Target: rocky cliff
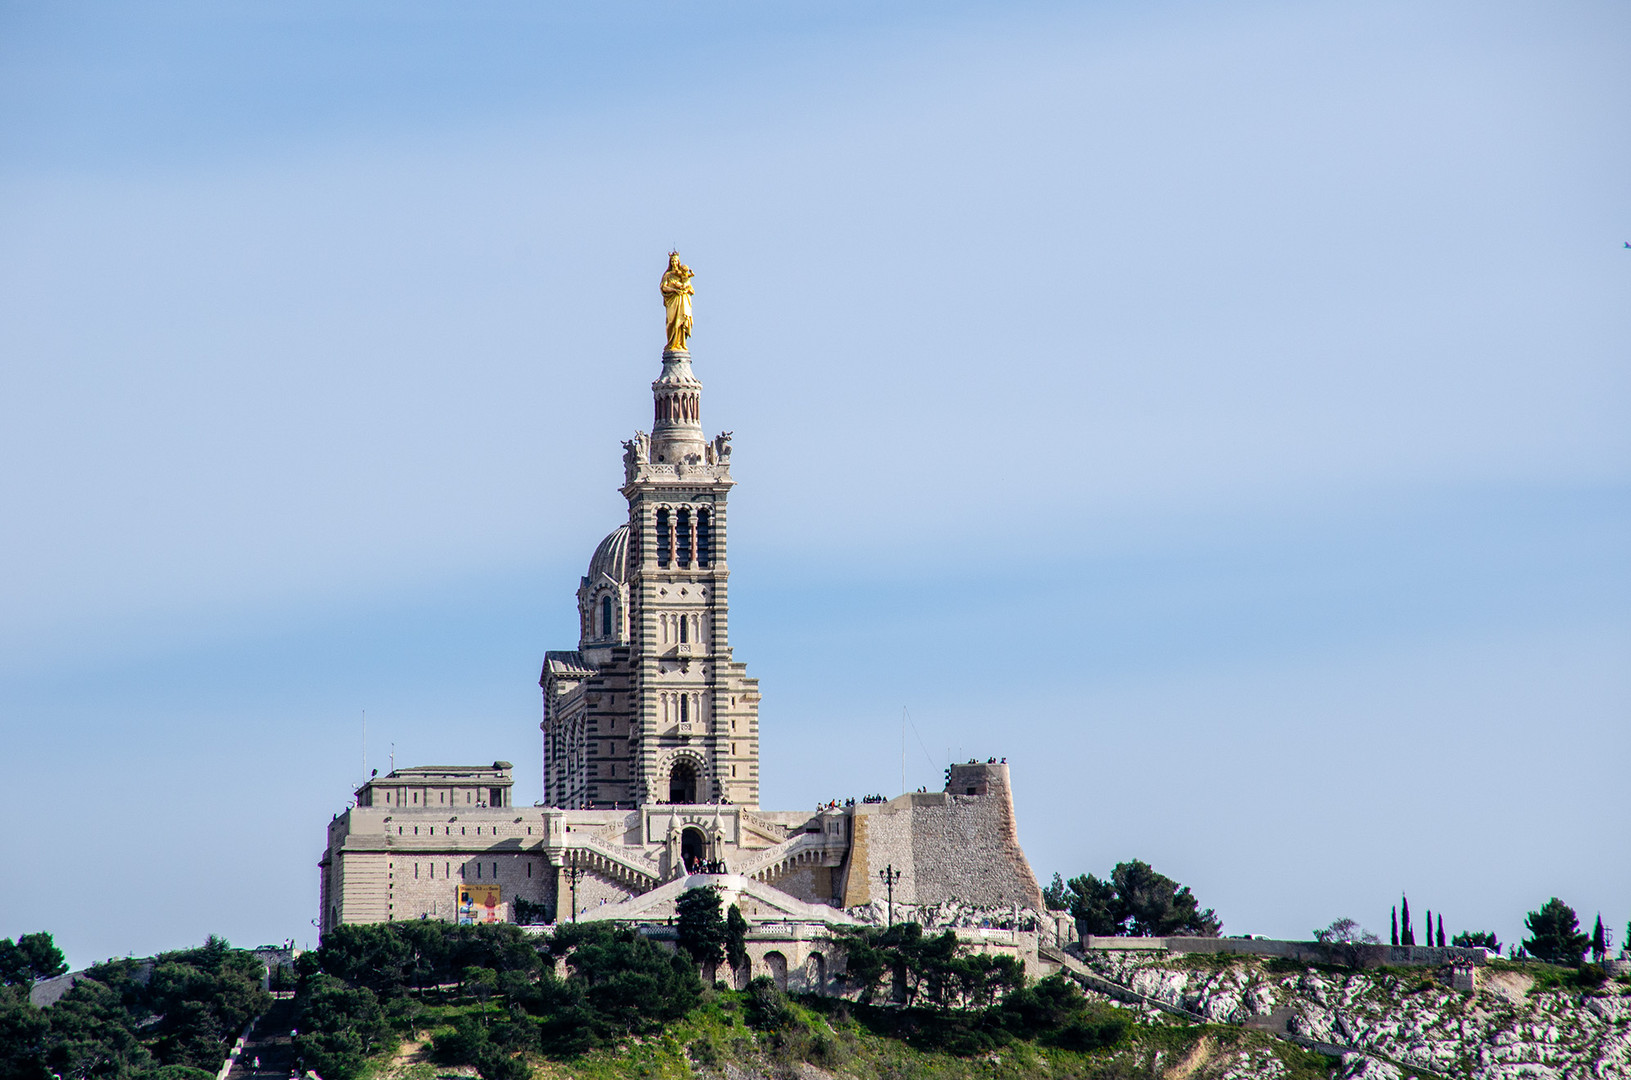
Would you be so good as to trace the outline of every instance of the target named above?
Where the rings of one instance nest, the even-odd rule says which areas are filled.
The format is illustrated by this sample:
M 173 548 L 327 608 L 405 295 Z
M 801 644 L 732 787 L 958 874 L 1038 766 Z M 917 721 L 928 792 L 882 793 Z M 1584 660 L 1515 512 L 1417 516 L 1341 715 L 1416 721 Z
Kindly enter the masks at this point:
M 1427 1073 L 1484 1080 L 1571 1080 L 1631 1076 L 1631 983 L 1613 979 L 1596 988 L 1583 988 L 1553 969 L 1530 971 L 1499 964 L 1479 969 L 1472 994 L 1451 990 L 1430 969 L 1346 971 L 1251 957 L 1200 957 L 1154 958 L 1088 953 L 1087 964 L 1104 977 L 1160 1001 L 1224 1022 L 1283 1032 L 1355 1050 L 1344 1058 L 1341 1075 L 1350 1080 L 1392 1080 Z M 1277 1076 L 1274 1061 L 1264 1061 L 1261 1076 Z

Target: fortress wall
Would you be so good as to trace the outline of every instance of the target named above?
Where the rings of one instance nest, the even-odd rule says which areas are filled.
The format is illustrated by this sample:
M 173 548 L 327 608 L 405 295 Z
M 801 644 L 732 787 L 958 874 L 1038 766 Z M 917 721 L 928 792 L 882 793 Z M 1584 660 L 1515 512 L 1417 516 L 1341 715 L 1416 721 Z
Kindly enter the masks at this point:
M 896 901 L 923 905 L 955 899 L 979 907 L 1006 907 L 1016 904 L 1041 911 L 1041 891 L 1019 844 L 1006 764 L 954 765 L 948 772 L 948 791 L 910 794 L 880 805 L 858 807 L 851 871 L 844 900 L 846 907 L 881 899 L 886 895 L 877 873 L 890 863 L 902 874 L 894 889 Z M 856 880 L 864 866 L 865 882 Z
M 915 864 L 912 850 L 914 829 L 913 806 L 914 800 L 930 800 L 944 797 L 938 793 L 931 795 L 907 794 L 883 804 L 863 804 L 855 806 L 850 853 L 844 885 L 843 907 L 860 906 L 885 899 L 889 893 L 879 873 L 890 866 L 900 875 L 894 886 L 894 896 L 898 901 L 909 902 L 916 889 Z
M 499 913 L 502 920 L 515 921 L 514 900 L 520 897 L 535 903 L 554 902 L 554 870 L 539 856 L 505 852 L 473 853 L 469 852 L 433 852 L 393 853 L 388 862 L 388 918 L 398 921 L 428 918 L 447 919 L 455 917 L 457 885 L 464 884 L 500 884 L 502 903 Z
M 592 870 L 585 870 L 577 885 L 577 906 L 580 913 L 605 903 L 617 903 L 635 894 L 632 890 L 603 876 Z M 559 885 L 557 921 L 571 918 L 572 900 L 570 884 L 563 874 Z
M 387 861 L 383 853 L 363 852 L 344 852 L 336 856 L 335 862 L 341 917 L 346 922 L 370 922 L 385 921 L 387 916 Z
M 813 865 L 803 865 L 795 868 L 790 872 L 769 882 L 771 886 L 807 903 L 820 904 L 829 904 L 833 902 L 835 893 L 833 880 L 834 870 L 825 866 Z

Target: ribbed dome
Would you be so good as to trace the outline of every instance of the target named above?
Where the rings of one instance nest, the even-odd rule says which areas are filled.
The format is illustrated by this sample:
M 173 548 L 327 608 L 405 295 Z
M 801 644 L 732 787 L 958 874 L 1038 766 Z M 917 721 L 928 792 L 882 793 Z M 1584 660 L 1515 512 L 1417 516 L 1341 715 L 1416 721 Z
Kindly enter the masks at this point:
M 594 552 L 588 571 L 588 578 L 591 583 L 599 582 L 601 573 L 620 584 L 626 583 L 629 533 L 628 525 L 624 523 L 603 539 Z

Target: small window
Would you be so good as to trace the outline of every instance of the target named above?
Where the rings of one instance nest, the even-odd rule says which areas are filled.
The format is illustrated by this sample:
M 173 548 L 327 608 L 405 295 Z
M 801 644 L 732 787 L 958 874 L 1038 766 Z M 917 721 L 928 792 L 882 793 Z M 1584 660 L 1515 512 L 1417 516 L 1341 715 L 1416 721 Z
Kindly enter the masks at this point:
M 601 601 L 601 636 L 606 637 L 612 636 L 612 620 L 613 610 L 612 599 L 610 595 L 604 595 Z
M 529 862 L 526 865 L 527 873 L 527 877 L 530 879 L 532 876 L 533 864 Z
M 689 642 L 689 637 L 688 628 L 690 619 L 682 615 L 679 619 L 679 642 L 684 643 Z
M 689 714 L 688 706 L 689 700 L 689 695 L 680 695 L 680 706 L 679 719 L 682 724 L 687 723 Z

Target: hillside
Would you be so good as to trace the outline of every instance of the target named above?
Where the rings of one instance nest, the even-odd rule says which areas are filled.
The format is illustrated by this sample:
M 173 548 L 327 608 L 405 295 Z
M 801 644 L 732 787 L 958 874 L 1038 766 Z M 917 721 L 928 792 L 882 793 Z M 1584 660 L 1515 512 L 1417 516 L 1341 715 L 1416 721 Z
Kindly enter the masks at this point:
M 1481 970 L 1474 993 L 1451 991 L 1427 969 L 1350 970 L 1255 957 L 1091 953 L 1084 970 L 1148 1000 L 1128 1008 L 1058 975 L 1027 983 L 1013 961 L 971 954 L 948 935 L 926 935 L 914 924 L 859 930 L 843 942 L 850 958 L 848 997 L 789 996 L 763 977 L 739 991 L 704 983 L 695 962 L 629 928 L 587 923 L 532 937 L 515 927 L 414 922 L 342 928 L 282 978 L 297 991 L 275 1003 L 247 977 L 257 958 L 212 939 L 203 949 L 94 967 L 49 1008 L 33 1006 L 23 985 L 0 986 L 0 1080 L 202 1080 L 215 1071 L 245 1018 L 262 1016 L 230 1080 L 283 1080 L 295 1064 L 327 1080 L 434 1080 L 438 1078 L 615 1080 L 662 1077 L 942 1080 L 1401 1080 L 1405 1077 L 1497 1080 L 1631 1077 L 1631 979 L 1604 979 L 1600 970 L 1494 963 Z M 1198 1014 L 1200 1021 L 1175 1017 L 1153 1001 Z

